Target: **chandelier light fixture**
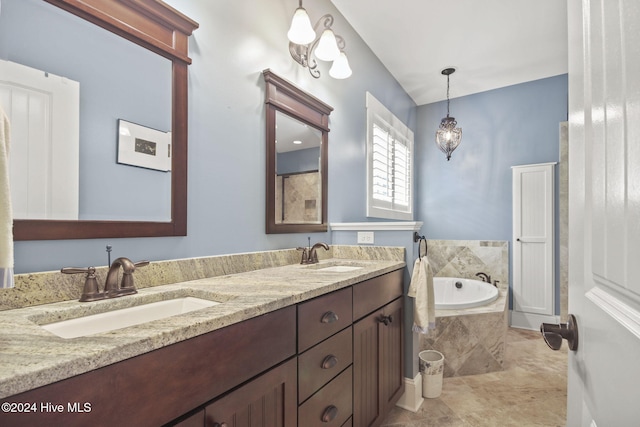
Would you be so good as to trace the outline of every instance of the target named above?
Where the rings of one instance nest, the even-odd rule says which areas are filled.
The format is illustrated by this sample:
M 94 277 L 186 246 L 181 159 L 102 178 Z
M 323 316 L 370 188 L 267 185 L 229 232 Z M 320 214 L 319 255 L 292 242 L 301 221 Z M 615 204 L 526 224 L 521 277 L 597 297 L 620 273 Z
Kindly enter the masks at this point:
M 342 37 L 333 33 L 332 27 L 334 20 L 333 16 L 329 14 L 323 15 L 313 27 L 306 11 L 302 6 L 302 0 L 299 0 L 299 6 L 295 12 L 287 35 L 289 40 L 289 50 L 294 60 L 304 67 L 308 68 L 310 74 L 315 78 L 320 78 L 320 73 L 316 59 L 324 61 L 334 61 L 328 73 L 332 78 L 341 79 L 348 78 L 352 73 L 344 50 L 346 43 Z M 322 30 L 320 37 L 316 35 L 321 26 Z
M 455 72 L 455 68 L 446 68 L 441 71 L 442 74 L 447 76 L 447 116 L 441 120 L 440 126 L 436 132 L 436 144 L 441 151 L 446 154 L 448 162 L 450 160 L 452 152 L 457 148 L 461 141 L 462 135 L 462 128 L 456 127 L 457 123 L 454 117 L 450 117 L 449 112 L 450 99 L 449 98 L 449 76 Z

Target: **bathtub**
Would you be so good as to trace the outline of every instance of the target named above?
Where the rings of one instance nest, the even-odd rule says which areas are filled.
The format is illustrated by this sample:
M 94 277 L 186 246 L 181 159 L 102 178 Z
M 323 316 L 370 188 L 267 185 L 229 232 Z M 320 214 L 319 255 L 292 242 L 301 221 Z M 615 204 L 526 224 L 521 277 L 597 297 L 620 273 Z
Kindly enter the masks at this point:
M 476 307 L 488 304 L 496 300 L 499 296 L 499 292 L 497 287 L 489 283 L 477 280 L 448 277 L 434 277 L 434 296 L 436 309 L 448 309 L 455 310 Z

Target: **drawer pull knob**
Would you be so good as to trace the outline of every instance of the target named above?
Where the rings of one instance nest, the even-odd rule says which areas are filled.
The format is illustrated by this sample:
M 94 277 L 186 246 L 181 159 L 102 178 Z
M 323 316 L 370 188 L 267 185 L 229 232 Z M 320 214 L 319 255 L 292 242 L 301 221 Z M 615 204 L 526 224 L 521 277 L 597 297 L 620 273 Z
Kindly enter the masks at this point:
M 333 421 L 336 417 L 338 413 L 338 408 L 333 405 L 329 405 L 324 411 L 321 418 L 322 422 L 327 423 Z
M 336 366 L 338 362 L 338 360 L 336 356 L 332 355 L 327 355 L 324 359 L 321 365 L 322 369 L 330 369 Z
M 338 315 L 332 311 L 325 312 L 321 319 L 321 322 L 324 323 L 328 324 L 336 322 L 338 319 Z
M 392 323 L 393 322 L 393 318 L 392 315 L 388 315 L 388 316 L 383 315 L 379 318 L 379 322 L 384 324 L 386 326 Z
M 228 424 L 225 422 L 221 423 L 217 423 L 217 422 L 213 424 L 213 427 L 228 427 Z

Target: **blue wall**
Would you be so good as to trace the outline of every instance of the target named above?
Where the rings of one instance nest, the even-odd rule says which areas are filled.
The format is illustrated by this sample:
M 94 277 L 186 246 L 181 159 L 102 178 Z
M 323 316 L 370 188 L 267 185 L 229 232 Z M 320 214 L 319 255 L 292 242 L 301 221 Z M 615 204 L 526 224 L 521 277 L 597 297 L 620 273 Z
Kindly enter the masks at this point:
M 512 166 L 559 161 L 559 123 L 567 120 L 568 75 L 553 77 L 453 99 L 450 104 L 450 114 L 455 117 L 463 131 L 462 141 L 448 162 L 435 143 L 435 132 L 442 117 L 446 116 L 446 101 L 417 107 L 416 155 L 416 220 L 424 222 L 422 230 L 428 239 L 497 240 L 512 241 Z M 555 256 L 559 256 L 558 244 Z
M 299 150 L 294 150 L 282 153 L 278 153 L 276 156 L 276 169 L 278 175 L 314 171 L 319 171 L 320 147 Z
M 365 149 L 366 127 L 365 92 L 369 91 L 415 131 L 416 105 L 329 1 L 308 0 L 303 4 L 314 21 L 327 12 L 333 14 L 336 20 L 334 28 L 347 42 L 346 50 L 354 75 L 346 80 L 334 80 L 328 76 L 328 64 L 319 64 L 323 77 L 315 79 L 290 57 L 286 35 L 297 2 L 290 0 L 274 0 L 259 2 L 251 0 L 217 1 L 168 0 L 170 5 L 198 22 L 200 26 L 190 39 L 189 106 L 188 236 L 182 237 L 24 242 L 15 242 L 15 269 L 17 273 L 52 270 L 65 266 L 106 265 L 105 245 L 113 245 L 112 257 L 125 256 L 135 259 L 158 260 L 296 247 L 307 243 L 307 234 L 266 235 L 264 222 L 265 200 L 265 119 L 263 70 L 269 68 L 333 107 L 330 119 L 328 180 L 329 184 L 329 222 L 365 220 Z M 20 39 L 1 33 L 10 23 L 9 5 L 23 0 L 4 0 L 0 20 L 0 48 Z M 329 233 L 311 234 L 312 241 L 331 241 Z M 117 204 L 120 189 L 101 196 Z M 108 63 L 100 67 L 116 66 Z

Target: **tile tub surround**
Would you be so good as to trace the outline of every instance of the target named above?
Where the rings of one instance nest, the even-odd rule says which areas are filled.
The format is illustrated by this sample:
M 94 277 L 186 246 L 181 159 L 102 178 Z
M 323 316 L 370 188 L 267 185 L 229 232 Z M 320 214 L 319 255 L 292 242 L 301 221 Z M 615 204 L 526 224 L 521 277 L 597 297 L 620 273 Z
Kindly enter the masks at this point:
M 461 310 L 436 310 L 436 329 L 425 335 L 419 334 L 419 351 L 434 349 L 445 355 L 445 364 L 444 377 L 453 377 L 480 374 L 504 370 L 505 341 L 508 323 L 508 242 L 500 241 L 463 241 L 429 240 L 429 259 L 435 276 L 477 279 L 475 273 L 484 272 L 490 275 L 493 280 L 499 280 L 500 297 L 495 301 L 484 306 Z
M 0 324 L 4 325 L 0 333 L 0 398 L 9 396 L 80 374 L 282 308 L 368 279 L 404 267 L 404 248 L 356 247 L 334 247 L 329 259 L 323 259 L 320 263 L 357 263 L 362 269 L 342 273 L 314 271 L 299 263 L 299 254 L 294 249 L 295 264 L 262 268 L 256 267 L 256 260 L 274 259 L 271 253 L 250 254 L 216 257 L 221 263 L 230 266 L 221 275 L 159 286 L 149 286 L 139 290 L 138 294 L 107 300 L 85 303 L 72 300 L 0 311 Z M 37 325 L 51 322 L 167 298 L 167 295 L 203 297 L 225 302 L 218 305 L 201 310 L 119 330 L 68 340 L 60 338 L 42 329 Z M 165 264 L 173 269 L 181 263 L 201 263 L 206 259 L 169 261 Z M 179 276 L 190 268 L 183 264 L 180 271 L 165 272 L 166 277 Z M 248 269 L 248 271 L 229 273 L 230 269 L 235 270 Z M 227 257 L 240 257 L 232 262 Z M 75 277 L 79 282 L 83 282 L 82 277 Z

